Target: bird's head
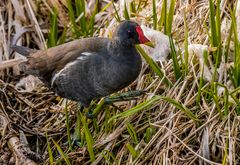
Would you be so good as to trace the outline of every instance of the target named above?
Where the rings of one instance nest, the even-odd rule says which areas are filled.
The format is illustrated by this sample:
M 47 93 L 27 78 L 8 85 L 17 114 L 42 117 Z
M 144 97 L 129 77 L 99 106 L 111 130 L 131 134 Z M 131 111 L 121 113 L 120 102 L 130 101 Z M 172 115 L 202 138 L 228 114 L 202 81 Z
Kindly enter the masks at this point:
M 120 42 L 122 44 L 128 46 L 133 46 L 136 44 L 143 44 L 147 45 L 151 47 L 154 47 L 153 43 L 145 36 L 141 27 L 136 22 L 130 21 L 124 21 L 119 24 L 114 33 L 114 34 L 113 38 L 117 38 Z

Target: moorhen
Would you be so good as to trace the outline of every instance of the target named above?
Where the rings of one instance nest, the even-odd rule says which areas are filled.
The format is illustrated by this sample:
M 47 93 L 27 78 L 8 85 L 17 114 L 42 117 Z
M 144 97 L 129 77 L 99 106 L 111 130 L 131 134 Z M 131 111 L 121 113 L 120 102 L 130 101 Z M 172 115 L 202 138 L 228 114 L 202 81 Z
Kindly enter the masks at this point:
M 138 76 L 140 72 L 142 64 L 141 58 L 135 47 L 135 44 L 141 44 L 152 45 L 150 41 L 145 36 L 140 26 L 136 23 L 132 21 L 122 21 L 113 34 L 113 39 L 103 38 L 86 38 L 77 40 L 44 50 L 32 50 L 28 48 L 17 46 L 13 46 L 14 50 L 26 56 L 27 60 L 23 62 L 19 65 L 21 70 L 28 74 L 34 75 L 38 77 L 56 93 L 60 96 L 80 102 L 84 107 L 88 107 L 92 99 L 103 97 L 118 91 L 131 84 Z

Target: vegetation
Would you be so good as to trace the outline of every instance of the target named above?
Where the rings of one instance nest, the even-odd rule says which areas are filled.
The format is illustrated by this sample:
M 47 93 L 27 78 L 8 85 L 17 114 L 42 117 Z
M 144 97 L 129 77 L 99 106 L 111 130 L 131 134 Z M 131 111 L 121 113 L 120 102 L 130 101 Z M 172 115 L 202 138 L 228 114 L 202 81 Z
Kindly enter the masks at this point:
M 239 150 L 240 142 L 238 136 L 240 132 L 239 123 L 240 105 L 239 101 L 240 91 L 240 46 L 235 7 L 238 2 L 232 1 L 208 0 L 196 1 L 156 0 L 148 1 L 138 0 L 120 5 L 120 2 L 111 1 L 89 0 L 41 1 L 21 0 L 17 1 L 3 0 L 0 4 L 0 37 L 0 69 L 5 69 L 0 72 L 2 78 L 0 82 L 0 156 L 0 163 L 13 163 L 17 160 L 23 163 L 56 164 L 199 164 L 204 162 L 211 164 L 240 164 Z M 132 101 L 121 101 L 110 105 L 103 99 L 94 101 L 91 106 L 97 117 L 92 120 L 86 118 L 86 110 L 80 113 L 78 104 L 69 100 L 57 97 L 45 87 L 41 86 L 32 91 L 18 91 L 15 87 L 21 76 L 15 65 L 19 56 L 13 53 L 10 48 L 11 44 L 23 45 L 31 48 L 42 49 L 55 46 L 79 38 L 98 36 L 111 37 L 113 28 L 119 21 L 126 19 L 132 19 L 164 33 L 168 36 L 171 50 L 169 59 L 159 62 L 152 60 L 142 47 L 137 46 L 145 61 L 141 74 L 133 84 L 119 93 L 134 90 L 143 90 L 147 92 Z M 200 44 L 195 46 L 191 43 Z

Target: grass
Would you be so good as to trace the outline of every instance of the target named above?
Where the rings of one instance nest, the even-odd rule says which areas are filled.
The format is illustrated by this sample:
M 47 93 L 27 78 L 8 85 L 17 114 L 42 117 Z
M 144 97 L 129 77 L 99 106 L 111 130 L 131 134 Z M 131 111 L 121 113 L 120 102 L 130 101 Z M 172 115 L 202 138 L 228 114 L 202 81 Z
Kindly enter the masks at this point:
M 8 127 L 0 128 L 2 136 L 0 140 L 0 154 L 6 156 L 0 157 L 0 163 L 10 161 L 13 157 L 10 144 L 8 140 L 9 135 L 18 138 L 18 133 L 21 129 L 27 136 L 29 147 L 34 153 L 42 155 L 43 159 L 39 164 L 168 164 L 203 164 L 207 162 L 211 164 L 240 164 L 238 135 L 240 131 L 239 126 L 240 122 L 239 118 L 240 110 L 239 102 L 240 90 L 240 54 L 236 13 L 236 9 L 232 7 L 234 3 L 220 4 L 221 0 L 191 1 L 191 2 L 171 0 L 134 1 L 129 5 L 127 1 L 120 6 L 120 2 L 108 1 L 104 3 L 98 0 L 90 6 L 90 1 L 76 0 L 72 1 L 68 0 L 64 3 L 40 2 L 32 6 L 33 13 L 37 19 L 40 29 L 33 29 L 22 34 L 20 29 L 24 28 L 21 20 L 26 17 L 24 25 L 31 25 L 32 12 L 26 12 L 27 8 L 17 9 L 13 3 L 12 10 L 4 11 L 0 14 L 0 36 L 4 37 L 0 45 L 1 59 L 5 61 L 14 57 L 8 51 L 9 42 L 20 36 L 18 43 L 33 48 L 44 47 L 45 43 L 35 34 L 42 34 L 47 41 L 47 46 L 52 47 L 74 39 L 95 36 L 110 36 L 114 25 L 125 19 L 134 19 L 166 34 L 169 38 L 170 58 L 162 62 L 155 62 L 151 57 L 141 46 L 136 46 L 145 61 L 141 74 L 135 82 L 125 89 L 121 93 L 132 90 L 143 90 L 147 93 L 131 101 L 117 102 L 112 105 L 106 103 L 104 99 L 93 102 L 91 106 L 96 117 L 93 121 L 85 118 L 86 112 L 79 112 L 79 107 L 75 102 L 69 101 L 65 106 L 63 99 L 56 98 L 47 88 L 40 87 L 34 92 L 19 92 L 14 88 L 17 81 L 18 68 L 7 69 L 9 71 L 1 71 L 2 78 L 0 82 L 0 117 L 4 116 L 8 122 Z M 189 51 L 193 43 L 207 45 L 209 49 L 204 50 L 200 47 L 193 52 Z M 1 3 L 6 8 L 12 5 L 5 5 Z M 12 17 L 17 13 L 17 17 Z M 34 160 L 34 156 L 30 158 Z
M 152 69 L 160 78 L 162 78 L 164 83 L 166 84 L 164 85 L 171 86 L 172 86 L 172 82 L 166 77 L 164 73 L 155 61 L 150 57 L 149 56 L 144 50 L 145 49 L 140 48 L 142 47 L 138 45 L 136 47 L 139 52 Z
M 67 165 L 71 165 L 71 163 L 66 154 L 61 148 L 61 147 L 58 143 L 53 140 L 52 140 L 57 149 L 59 153 L 62 157 Z
M 67 136 L 68 140 L 69 150 L 73 150 L 72 149 L 71 134 L 70 133 L 70 124 L 71 124 L 69 120 L 68 110 L 67 105 L 67 101 L 66 101 L 64 109 L 65 114 L 66 118 L 66 122 Z
M 94 150 L 93 152 L 93 147 L 94 141 L 88 126 L 86 119 L 86 117 L 81 115 L 81 119 L 84 131 L 86 141 L 88 150 L 90 156 L 90 160 L 93 162 L 95 159 Z
M 156 4 L 156 0 L 152 0 L 152 4 L 153 8 L 152 6 L 153 16 L 152 15 L 153 23 L 153 27 L 155 31 L 157 28 L 157 13 Z
M 51 27 L 48 34 L 48 38 L 47 43 L 48 47 L 53 47 L 57 45 L 58 33 L 57 17 L 58 15 L 56 7 L 55 9 L 54 7 L 53 12 L 50 17 L 50 25 Z
M 189 42 L 188 41 L 188 35 L 189 37 L 188 32 L 188 25 L 186 19 L 186 12 L 188 11 L 184 11 L 184 35 L 185 33 L 184 38 L 184 57 L 181 59 L 184 59 L 184 63 L 183 61 L 184 65 L 185 75 L 189 74 L 188 73 L 189 56 L 188 49 Z

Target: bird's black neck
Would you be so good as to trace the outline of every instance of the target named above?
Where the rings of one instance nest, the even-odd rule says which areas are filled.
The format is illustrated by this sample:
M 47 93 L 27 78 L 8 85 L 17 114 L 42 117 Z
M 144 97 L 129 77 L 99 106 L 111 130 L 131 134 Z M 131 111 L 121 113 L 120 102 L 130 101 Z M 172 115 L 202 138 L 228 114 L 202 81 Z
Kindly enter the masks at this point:
M 112 46 L 109 46 L 113 49 L 121 49 L 123 50 L 130 49 L 128 50 L 135 49 L 135 46 L 131 40 L 128 40 L 122 41 L 120 38 L 116 37 L 111 41 L 110 45 Z

